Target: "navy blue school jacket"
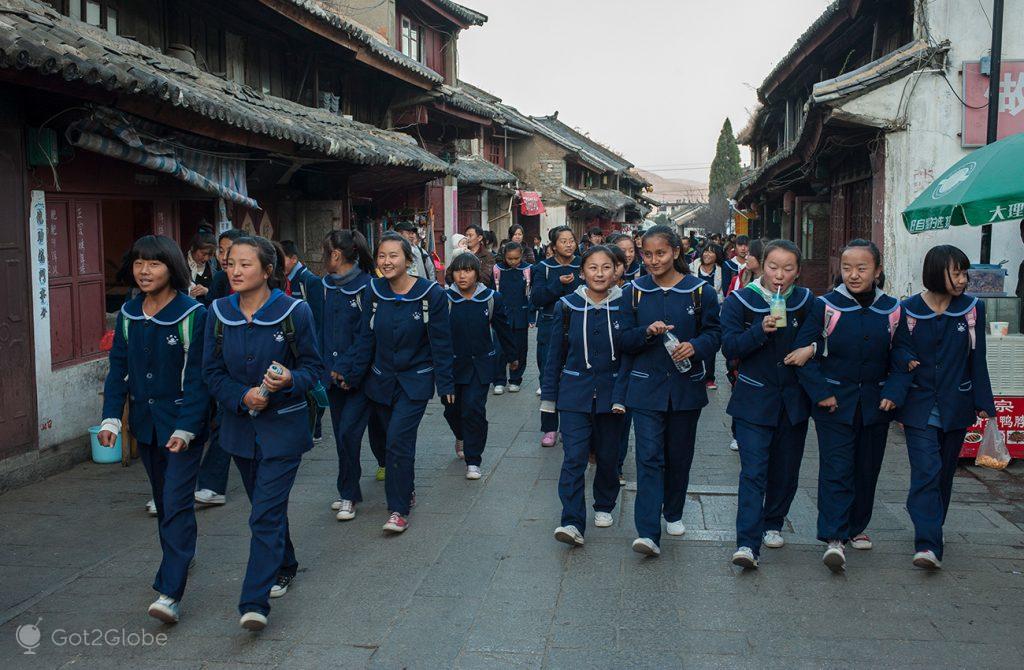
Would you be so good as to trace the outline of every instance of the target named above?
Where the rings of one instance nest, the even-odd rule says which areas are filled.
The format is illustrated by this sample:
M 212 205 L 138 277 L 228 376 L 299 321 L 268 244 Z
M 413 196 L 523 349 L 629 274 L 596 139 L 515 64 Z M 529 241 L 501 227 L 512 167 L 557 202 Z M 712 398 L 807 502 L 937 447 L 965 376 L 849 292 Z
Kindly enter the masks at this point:
M 639 259 L 635 259 L 632 265 L 624 271 L 623 278 L 626 283 L 631 282 L 642 276 L 643 264 Z
M 494 269 L 496 289 L 501 294 L 507 315 L 509 327 L 514 330 L 523 330 L 529 328 L 529 311 L 530 307 L 528 278 L 532 268 L 522 266 L 511 268 L 499 262 Z M 506 351 L 515 351 L 514 347 Z
M 816 354 L 804 366 L 796 368 L 796 374 L 812 403 L 812 415 L 815 421 L 828 421 L 852 425 L 859 403 L 863 425 L 891 422 L 894 412 L 882 412 L 878 407 L 883 398 L 899 404 L 905 396 L 911 378 L 905 367 L 914 357 L 904 315 L 897 300 L 876 288 L 873 303 L 863 309 L 844 286 L 840 285 L 837 289 L 813 301 L 807 317 L 797 333 L 794 349 L 816 343 Z M 838 408 L 832 413 L 816 404 L 832 396 L 836 396 Z M 830 336 L 824 338 L 826 317 L 834 324 Z M 897 317 L 895 333 L 890 331 L 890 321 Z
M 239 296 L 235 294 L 215 301 L 207 325 L 204 361 L 205 377 L 211 393 L 221 404 L 220 444 L 225 453 L 253 459 L 257 442 L 264 458 L 297 456 L 313 447 L 308 420 L 306 394 L 323 378 L 324 369 L 311 310 L 305 302 L 288 296 L 275 288 L 267 301 L 248 322 L 239 308 Z M 291 388 L 271 393 L 267 407 L 252 418 L 242 400 L 249 390 L 260 385 L 267 370 L 274 360 L 291 370 L 293 381 Z M 290 314 L 294 326 L 298 360 L 294 359 L 284 333 L 284 323 Z M 222 325 L 222 341 L 218 348 L 215 330 L 218 320 Z
M 580 273 L 580 261 L 577 256 L 569 265 L 562 266 L 552 258 L 545 259 L 534 265 L 531 269 L 531 290 L 530 301 L 533 307 L 537 309 L 543 314 L 549 316 L 554 313 L 555 305 L 559 299 L 576 291 L 582 284 Z M 572 274 L 574 278 L 570 284 L 562 284 L 559 277 L 566 274 Z
M 144 295 L 140 294 L 123 305 L 116 321 L 113 344 L 109 354 L 110 367 L 104 385 L 103 418 L 121 419 L 126 395 L 129 401 L 129 425 L 131 432 L 139 442 L 149 443 L 155 431 L 158 447 L 163 447 L 177 429 L 195 435 L 193 443 L 202 445 L 209 405 L 209 394 L 202 374 L 203 340 L 207 311 L 198 301 L 180 292 L 154 316 L 147 319 L 142 310 Z
M 493 329 L 504 351 L 514 351 L 515 347 L 502 295 L 479 282 L 474 295 L 470 300 L 465 298 L 452 286 L 445 292 L 449 302 L 449 319 L 453 341 L 459 343 L 454 348 L 454 384 L 489 384 L 496 374 L 497 355 L 491 335 Z
M 776 427 L 783 406 L 791 423 L 796 424 L 807 420 L 810 414 L 810 401 L 797 379 L 795 367 L 784 364 L 783 359 L 793 350 L 797 334 L 810 308 L 813 296 L 807 288 L 795 286 L 787 301 L 788 325 L 771 334 L 765 333 L 762 327 L 762 319 L 771 312 L 769 305 L 754 289 L 748 287 L 732 292 L 723 303 L 721 316 L 723 351 L 726 360 L 739 360 L 738 379 L 727 407 L 727 413 L 734 417 L 759 425 Z
M 739 273 L 740 269 L 740 265 L 735 258 L 725 259 L 722 265 L 722 287 L 723 291 L 727 291 L 733 277 Z
M 307 301 L 310 307 L 319 332 L 322 321 L 324 294 L 321 278 L 301 262 L 297 262 L 288 276 L 288 280 L 291 291 L 291 297 Z
M 426 401 L 433 397 L 435 390 L 441 396 L 454 394 L 453 367 L 453 351 L 447 299 L 444 290 L 435 282 L 418 277 L 406 295 L 395 295 L 386 279 L 373 277 L 364 292 L 363 303 L 372 305 L 364 314 L 369 319 L 366 332 L 372 336 L 361 338 L 361 346 L 372 346 L 371 366 L 363 386 L 368 398 L 380 404 L 391 405 L 396 389 L 400 387 L 411 400 Z
M 228 295 L 231 293 L 229 280 L 225 270 L 218 270 L 213 275 L 209 289 L 205 297 L 206 299 L 205 303 L 208 307 L 215 300 Z
M 622 291 L 619 287 L 613 287 L 605 301 L 597 305 L 586 296 L 585 287 L 580 287 L 574 294 L 562 298 L 554 308 L 550 343 L 541 382 L 542 409 L 563 411 L 609 413 L 614 405 L 625 406 L 626 377 L 625 358 L 621 346 L 621 340 L 624 333 L 634 328 L 633 313 L 623 304 Z M 563 333 L 564 315 L 570 313 L 567 349 Z
M 357 269 L 343 277 L 329 274 L 322 279 L 322 290 L 325 294 L 323 310 L 323 322 L 320 335 L 321 353 L 325 367 L 324 385 L 329 388 L 334 381 L 330 378 L 331 371 L 341 375 L 349 387 L 358 388 L 362 385 L 368 365 L 369 348 L 355 346 L 361 331 L 363 311 L 370 309 L 370 304 L 364 302 L 364 291 L 370 280 L 370 276 L 361 270 Z
M 914 352 L 920 364 L 913 372 L 913 380 L 905 401 L 895 415 L 901 423 L 917 428 L 926 428 L 933 407 L 937 405 L 943 430 L 948 431 L 967 428 L 976 421 L 976 411 L 986 411 L 990 417 L 996 414 L 986 358 L 986 327 L 984 303 L 974 296 L 962 295 L 953 299 L 943 314 L 935 314 L 918 293 L 902 302 Z M 968 318 L 973 307 L 976 316 L 975 349 L 971 348 Z
M 635 327 L 624 336 L 623 346 L 631 356 L 628 390 L 625 402 L 629 408 L 656 411 L 668 411 L 670 404 L 673 411 L 699 409 L 708 403 L 705 379 L 710 364 L 721 343 L 720 307 L 715 290 L 710 285 L 688 273 L 674 286 L 668 289 L 660 288 L 648 274 L 624 287 L 623 303 L 634 315 Z M 680 373 L 665 348 L 663 335 L 648 339 L 646 329 L 652 323 L 659 320 L 673 326 L 672 333 L 682 342 L 690 342 L 695 350 L 689 373 Z M 698 333 L 696 300 L 700 301 L 700 327 Z

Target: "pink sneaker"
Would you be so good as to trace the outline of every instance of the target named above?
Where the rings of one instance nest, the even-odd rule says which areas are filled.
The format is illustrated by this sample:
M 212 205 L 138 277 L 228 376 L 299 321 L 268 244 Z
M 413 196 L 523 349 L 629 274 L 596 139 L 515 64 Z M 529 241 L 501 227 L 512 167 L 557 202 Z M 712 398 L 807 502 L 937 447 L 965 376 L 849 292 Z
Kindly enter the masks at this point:
M 552 447 L 556 445 L 558 436 L 557 432 L 546 432 L 543 436 L 541 442 L 541 446 L 547 448 Z
M 392 512 L 387 521 L 383 526 L 383 530 L 395 533 L 402 533 L 407 529 L 408 525 L 407 519 L 397 512 Z

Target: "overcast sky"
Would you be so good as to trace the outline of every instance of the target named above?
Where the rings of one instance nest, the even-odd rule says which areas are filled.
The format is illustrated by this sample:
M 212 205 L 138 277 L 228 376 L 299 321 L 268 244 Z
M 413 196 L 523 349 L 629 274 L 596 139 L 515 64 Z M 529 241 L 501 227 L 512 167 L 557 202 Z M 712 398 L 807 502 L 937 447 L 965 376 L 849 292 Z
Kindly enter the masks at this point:
M 737 133 L 745 124 L 756 99 L 755 91 L 776 62 L 788 52 L 797 37 L 822 13 L 829 0 L 559 0 L 463 0 L 465 4 L 489 16 L 487 24 L 464 31 L 459 40 L 460 78 L 490 91 L 528 115 L 544 115 L 559 110 L 561 120 L 618 151 L 637 166 L 669 177 L 706 181 L 717 137 L 725 117 L 730 118 Z

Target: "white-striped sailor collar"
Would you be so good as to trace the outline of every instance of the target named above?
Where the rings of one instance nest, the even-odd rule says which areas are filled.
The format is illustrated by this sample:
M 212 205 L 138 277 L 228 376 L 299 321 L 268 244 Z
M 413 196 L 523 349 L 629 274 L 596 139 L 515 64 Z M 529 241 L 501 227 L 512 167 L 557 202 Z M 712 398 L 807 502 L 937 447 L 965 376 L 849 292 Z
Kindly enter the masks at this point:
M 334 285 L 334 278 L 337 275 L 325 275 L 322 280 L 324 287 L 329 290 L 337 290 L 347 295 L 354 295 L 362 292 L 368 282 L 369 275 L 361 270 L 360 270 L 348 281 L 342 285 Z
M 547 258 L 541 261 L 540 264 L 545 265 L 553 269 L 570 268 L 576 269 L 580 268 L 580 258 L 578 255 L 574 255 L 573 259 L 569 264 L 563 265 L 557 261 L 554 257 Z
M 959 317 L 966 314 L 976 307 L 979 298 L 968 294 L 962 294 L 954 298 L 943 313 L 939 314 L 932 311 L 923 298 L 923 294 L 919 293 L 905 300 L 903 304 L 907 316 L 919 319 L 929 319 L 941 316 Z
M 481 303 L 486 303 L 496 292 L 481 282 L 477 282 L 473 297 L 465 299 L 454 285 L 450 286 L 446 291 L 449 300 L 453 303 L 459 303 L 469 301 Z
M 279 289 L 273 289 L 269 298 L 255 313 L 252 320 L 253 324 L 263 326 L 276 325 L 288 317 L 301 301 L 288 296 Z M 226 325 L 231 326 L 246 325 L 248 321 L 240 309 L 238 293 L 214 301 L 212 308 L 217 318 Z
M 744 288 L 730 293 L 749 310 L 760 313 L 766 313 L 770 312 L 770 306 L 758 292 L 748 286 Z M 812 295 L 809 289 L 799 286 L 795 286 L 793 291 L 787 301 L 787 311 L 790 312 L 800 309 Z M 765 307 L 755 307 L 753 302 L 760 302 Z M 798 302 L 793 303 L 797 298 Z
M 818 298 L 830 308 L 838 312 L 855 311 L 862 308 L 844 284 L 840 284 L 831 292 Z M 867 307 L 878 314 L 890 314 L 899 307 L 898 301 L 875 286 L 873 303 Z
M 502 271 L 515 271 L 524 272 L 526 268 L 523 264 L 513 268 L 502 263 L 495 263 L 497 268 Z
M 300 274 L 305 266 L 301 261 L 297 261 L 295 265 L 293 266 L 292 271 L 288 274 L 287 278 L 289 282 L 293 281 L 296 276 Z
M 673 287 L 665 288 L 660 286 L 655 283 L 653 275 L 646 275 L 636 278 L 631 282 L 633 287 L 637 290 L 641 292 L 647 293 L 671 291 L 679 293 L 691 293 L 707 283 L 691 274 L 687 274 Z
M 370 281 L 371 289 L 376 296 L 382 300 L 401 302 L 406 301 L 418 301 L 423 299 L 430 292 L 433 287 L 438 286 L 437 281 L 430 281 L 418 277 L 407 293 L 403 295 L 398 295 L 393 292 L 388 281 L 383 278 L 375 278 Z
M 736 256 L 725 260 L 724 264 L 729 264 L 731 268 L 737 272 L 745 268 L 746 262 L 742 263 L 742 265 L 736 260 Z
M 159 325 L 174 325 L 202 306 L 199 302 L 179 291 L 172 300 L 155 315 L 147 319 L 152 322 Z M 133 320 L 146 320 L 147 316 L 143 313 L 142 306 L 146 294 L 141 294 L 126 302 L 120 310 L 124 317 Z
M 642 264 L 638 261 L 634 261 L 634 264 L 625 270 L 623 274 L 628 277 L 636 277 L 641 269 Z
M 616 303 L 623 295 L 622 288 L 615 286 L 611 287 L 605 299 L 599 303 L 594 302 L 586 292 L 586 286 L 580 286 L 572 293 L 559 299 L 565 306 L 577 311 L 604 309 L 611 311 L 618 311 L 619 307 Z

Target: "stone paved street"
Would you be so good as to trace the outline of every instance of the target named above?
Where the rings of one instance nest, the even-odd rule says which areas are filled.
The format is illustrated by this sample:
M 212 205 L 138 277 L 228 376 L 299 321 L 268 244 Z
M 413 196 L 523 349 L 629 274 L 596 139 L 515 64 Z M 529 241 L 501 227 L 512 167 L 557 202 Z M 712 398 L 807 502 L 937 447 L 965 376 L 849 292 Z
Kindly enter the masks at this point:
M 850 552 L 847 574 L 836 577 L 823 567 L 814 534 L 817 456 L 812 430 L 784 549 L 764 551 L 761 570 L 743 575 L 729 564 L 739 457 L 727 449 L 726 388 L 717 391 L 703 416 L 685 521 L 690 530 L 683 539 L 665 536 L 660 560 L 644 559 L 631 551 L 633 483 L 626 487 L 612 529 L 589 529 L 586 548 L 571 550 L 551 538 L 560 514 L 556 486 L 561 449 L 540 449 L 532 370 L 522 393 L 490 399 L 491 426 L 481 482 L 465 481 L 438 404 L 432 404 L 421 429 L 417 467 L 418 503 L 405 536 L 385 538 L 379 529 L 386 515 L 382 484 L 364 479 L 365 501 L 353 522 L 337 523 L 329 509 L 336 466 L 332 441 L 326 440 L 304 459 L 292 497 L 290 517 L 301 568 L 292 591 L 274 603 L 269 627 L 259 636 L 239 630 L 235 605 L 248 552 L 247 503 L 234 473 L 226 507 L 199 510 L 199 552 L 178 626 L 162 626 L 145 615 L 159 550 L 153 522 L 142 510 L 149 493 L 142 467 L 86 465 L 0 497 L 0 665 L 5 668 L 441 667 L 986 667 L 1024 667 L 1024 469 L 1018 463 L 1002 474 L 969 467 L 959 472 L 949 520 L 945 569 L 931 575 L 911 567 L 912 537 L 903 504 L 909 472 L 899 430 L 891 438 L 871 532 L 877 543 L 873 552 Z M 69 632 L 97 630 L 166 633 L 163 646 L 57 645 Z M 16 627 L 38 622 L 43 638 L 32 656 L 16 644 Z

